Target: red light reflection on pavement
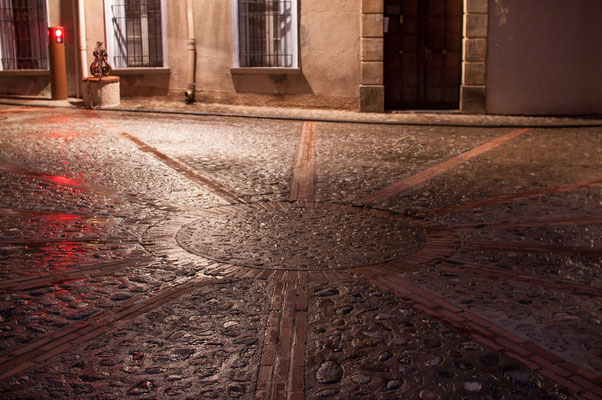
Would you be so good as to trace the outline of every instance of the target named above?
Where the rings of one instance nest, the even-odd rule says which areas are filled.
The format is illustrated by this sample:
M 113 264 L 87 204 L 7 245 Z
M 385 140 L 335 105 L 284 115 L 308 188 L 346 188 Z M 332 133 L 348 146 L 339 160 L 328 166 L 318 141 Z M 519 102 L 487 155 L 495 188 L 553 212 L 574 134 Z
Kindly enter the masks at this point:
M 46 125 L 47 124 L 64 124 L 74 122 L 76 119 L 74 115 L 70 114 L 57 114 L 50 116 L 44 115 L 46 116 L 39 116 L 33 123 Z
M 71 221 L 80 219 L 84 219 L 84 217 L 76 215 L 68 214 L 56 214 L 54 215 L 49 215 L 44 218 L 45 220 L 52 221 L 54 220 L 59 221 Z
M 78 180 L 76 180 L 62 176 L 54 175 L 43 175 L 43 179 L 44 178 L 52 182 L 60 185 L 81 186 L 82 186 L 82 182 Z

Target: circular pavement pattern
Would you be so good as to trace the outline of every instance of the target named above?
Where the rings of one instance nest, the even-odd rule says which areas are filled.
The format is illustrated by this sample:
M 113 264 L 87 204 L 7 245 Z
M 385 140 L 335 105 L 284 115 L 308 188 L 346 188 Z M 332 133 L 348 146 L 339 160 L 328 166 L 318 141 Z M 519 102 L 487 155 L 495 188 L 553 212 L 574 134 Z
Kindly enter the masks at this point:
M 181 247 L 194 254 L 210 259 L 240 266 L 270 269 L 303 270 L 315 270 L 358 267 L 383 263 L 416 252 L 426 245 L 426 235 L 418 221 L 389 212 L 349 207 L 338 207 L 334 209 L 327 205 L 320 207 L 306 207 L 282 208 L 270 207 L 255 209 L 232 207 L 229 211 L 226 206 L 220 214 L 198 219 L 182 227 L 176 235 L 176 240 Z

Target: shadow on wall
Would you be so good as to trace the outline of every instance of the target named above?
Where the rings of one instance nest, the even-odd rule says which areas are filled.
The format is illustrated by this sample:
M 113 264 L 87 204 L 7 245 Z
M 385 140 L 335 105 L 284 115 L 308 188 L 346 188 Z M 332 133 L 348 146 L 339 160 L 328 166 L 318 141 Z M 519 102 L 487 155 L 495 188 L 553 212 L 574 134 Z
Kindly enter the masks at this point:
M 132 75 L 120 76 L 120 91 L 122 97 L 143 96 L 164 96 L 168 95 L 170 83 L 170 77 L 167 73 L 166 75 L 149 75 L 145 76 L 141 75 Z
M 232 77 L 235 90 L 240 93 L 282 94 L 313 94 L 313 91 L 309 83 L 303 74 L 233 74 Z

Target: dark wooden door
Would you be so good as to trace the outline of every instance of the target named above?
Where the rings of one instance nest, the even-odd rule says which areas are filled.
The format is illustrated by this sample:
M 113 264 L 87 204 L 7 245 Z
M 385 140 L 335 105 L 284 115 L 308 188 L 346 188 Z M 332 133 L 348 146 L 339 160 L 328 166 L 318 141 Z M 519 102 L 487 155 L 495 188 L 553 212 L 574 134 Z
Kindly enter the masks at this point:
M 459 107 L 459 94 L 461 70 L 462 36 L 462 0 L 385 0 L 384 66 L 385 106 L 390 109 L 453 109 Z

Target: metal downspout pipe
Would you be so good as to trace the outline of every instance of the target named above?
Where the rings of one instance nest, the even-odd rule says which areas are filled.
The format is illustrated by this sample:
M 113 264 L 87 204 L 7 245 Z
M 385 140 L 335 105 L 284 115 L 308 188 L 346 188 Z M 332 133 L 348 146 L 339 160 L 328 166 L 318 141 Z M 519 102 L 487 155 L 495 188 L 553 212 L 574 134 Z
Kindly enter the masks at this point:
M 187 89 L 185 93 L 187 103 L 193 103 L 195 100 L 196 74 L 196 44 L 194 24 L 193 5 L 193 0 L 187 0 L 188 42 L 187 41 L 188 49 L 188 62 Z
M 85 7 L 85 0 L 78 0 L 78 8 L 79 30 L 80 61 L 81 75 L 82 78 L 88 78 L 89 76 L 88 72 L 86 40 L 86 30 Z M 79 88 L 79 81 L 78 86 Z

